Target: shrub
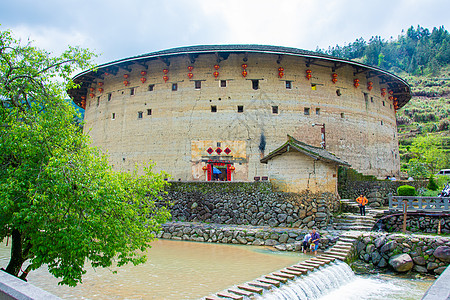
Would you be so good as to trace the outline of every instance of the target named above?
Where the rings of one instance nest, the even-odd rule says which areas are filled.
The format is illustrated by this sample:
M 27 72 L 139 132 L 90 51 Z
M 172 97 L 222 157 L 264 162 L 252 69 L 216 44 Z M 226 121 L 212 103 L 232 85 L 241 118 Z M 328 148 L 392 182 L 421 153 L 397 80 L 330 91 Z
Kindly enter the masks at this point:
M 432 174 L 429 179 L 429 182 L 427 186 L 427 189 L 434 191 L 436 191 L 438 188 L 438 186 L 434 179 L 434 177 Z
M 402 185 L 404 186 L 399 186 L 397 189 L 397 194 L 400 196 L 415 196 L 416 192 L 414 187 L 407 185 Z

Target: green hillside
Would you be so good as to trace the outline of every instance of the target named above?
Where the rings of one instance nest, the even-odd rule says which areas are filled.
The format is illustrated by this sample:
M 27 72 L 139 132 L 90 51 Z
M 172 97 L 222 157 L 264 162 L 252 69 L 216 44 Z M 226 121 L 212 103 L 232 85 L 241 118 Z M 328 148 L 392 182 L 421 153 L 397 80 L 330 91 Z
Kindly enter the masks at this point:
M 361 62 L 386 69 L 402 77 L 410 84 L 413 98 L 402 109 L 397 112 L 397 121 L 399 136 L 399 143 L 401 162 L 401 168 L 404 176 L 410 175 L 416 178 L 428 177 L 441 168 L 450 168 L 450 33 L 443 26 L 430 30 L 417 25 L 417 28 L 411 27 L 402 33 L 395 39 L 385 40 L 378 36 L 373 37 L 367 42 L 361 38 L 352 43 L 342 46 L 337 45 L 326 50 L 316 49 L 320 52 Z

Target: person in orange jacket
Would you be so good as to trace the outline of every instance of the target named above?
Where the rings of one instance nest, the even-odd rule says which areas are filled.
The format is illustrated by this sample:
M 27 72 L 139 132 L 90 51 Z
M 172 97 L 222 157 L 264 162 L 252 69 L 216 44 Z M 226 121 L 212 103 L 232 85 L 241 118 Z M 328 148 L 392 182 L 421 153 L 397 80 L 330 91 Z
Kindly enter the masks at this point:
M 365 206 L 368 202 L 368 199 L 364 196 L 361 193 L 360 197 L 357 198 L 356 201 L 359 205 L 360 211 L 361 216 L 365 216 Z

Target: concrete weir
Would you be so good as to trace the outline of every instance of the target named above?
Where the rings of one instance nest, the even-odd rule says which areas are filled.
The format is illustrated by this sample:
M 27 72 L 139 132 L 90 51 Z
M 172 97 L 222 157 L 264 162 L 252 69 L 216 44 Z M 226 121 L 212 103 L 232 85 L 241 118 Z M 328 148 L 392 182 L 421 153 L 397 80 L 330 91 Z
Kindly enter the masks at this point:
M 303 275 L 306 275 L 314 271 L 323 266 L 327 265 L 336 260 L 346 261 L 354 255 L 355 244 L 362 233 L 360 232 L 347 232 L 340 236 L 337 243 L 319 255 L 285 268 L 260 277 L 248 282 L 231 287 L 227 289 L 205 297 L 201 299 L 208 300 L 219 300 L 230 299 L 237 300 L 255 297 L 262 294 L 266 291 L 279 287 Z

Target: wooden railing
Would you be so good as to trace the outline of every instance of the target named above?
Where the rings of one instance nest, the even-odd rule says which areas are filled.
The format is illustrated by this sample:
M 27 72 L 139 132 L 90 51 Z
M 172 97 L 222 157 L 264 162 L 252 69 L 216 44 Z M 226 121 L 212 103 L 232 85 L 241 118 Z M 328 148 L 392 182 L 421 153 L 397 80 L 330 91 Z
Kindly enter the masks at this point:
M 439 212 L 450 211 L 450 197 L 429 197 L 407 196 L 393 196 L 390 192 L 389 197 L 389 211 L 404 211 L 404 205 L 406 205 L 406 211 L 420 211 Z

